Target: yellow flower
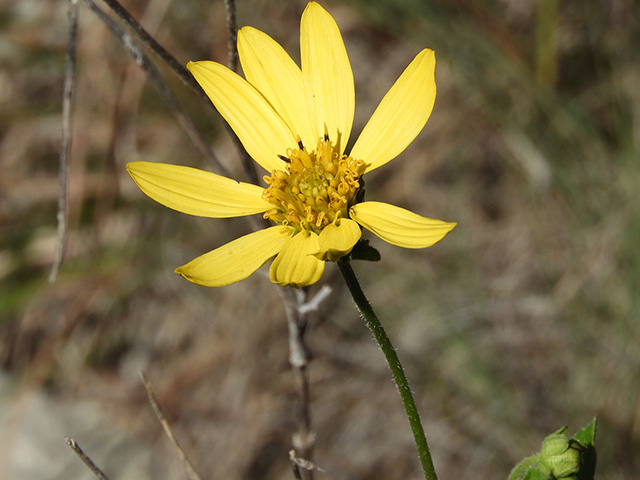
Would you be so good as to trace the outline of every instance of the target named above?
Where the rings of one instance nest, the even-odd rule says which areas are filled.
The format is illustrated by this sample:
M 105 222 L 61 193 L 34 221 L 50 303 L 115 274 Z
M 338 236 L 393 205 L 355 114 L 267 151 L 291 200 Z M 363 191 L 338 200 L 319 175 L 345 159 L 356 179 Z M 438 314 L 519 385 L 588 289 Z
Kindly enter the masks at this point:
M 278 43 L 261 31 L 246 26 L 238 32 L 238 51 L 246 80 L 222 65 L 211 61 L 190 62 L 187 67 L 237 135 L 252 158 L 271 174 L 264 177 L 267 188 L 235 181 L 212 173 L 186 167 L 136 161 L 127 165 L 128 172 L 143 192 L 161 204 L 187 214 L 217 218 L 232 217 L 261 213 L 276 225 L 244 236 L 199 257 L 175 271 L 191 282 L 206 286 L 223 286 L 245 279 L 275 255 L 269 271 L 271 282 L 296 287 L 310 285 L 318 281 L 324 270 L 325 261 L 336 261 L 350 252 L 361 236 L 362 226 L 389 243 L 407 248 L 425 248 L 441 240 L 456 224 L 426 218 L 401 208 L 380 202 L 362 201 L 358 196 L 362 175 L 387 163 L 403 151 L 424 127 L 432 111 L 436 92 L 434 51 L 426 49 L 418 54 L 382 100 L 348 155 L 343 154 L 353 123 L 355 100 L 353 75 L 341 34 L 333 18 L 318 3 L 310 2 L 301 18 L 301 69 Z

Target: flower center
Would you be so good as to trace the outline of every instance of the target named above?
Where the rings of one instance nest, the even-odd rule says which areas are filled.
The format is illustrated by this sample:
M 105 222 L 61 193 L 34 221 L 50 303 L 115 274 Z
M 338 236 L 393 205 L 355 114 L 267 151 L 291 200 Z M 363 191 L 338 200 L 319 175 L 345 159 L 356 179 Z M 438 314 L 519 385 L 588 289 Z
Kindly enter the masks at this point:
M 275 207 L 264 214 L 264 217 L 277 224 L 294 227 L 298 230 L 309 230 L 317 233 L 338 218 L 348 218 L 348 210 L 353 204 L 360 185 L 358 180 L 365 170 L 365 162 L 334 152 L 328 136 L 325 132 L 324 138 L 319 139 L 316 150 L 309 154 L 299 138 L 297 148 L 287 149 L 286 156 L 279 157 L 287 163 L 284 170 L 274 170 L 271 176 L 265 176 L 264 180 L 270 186 L 263 192 L 263 198 Z

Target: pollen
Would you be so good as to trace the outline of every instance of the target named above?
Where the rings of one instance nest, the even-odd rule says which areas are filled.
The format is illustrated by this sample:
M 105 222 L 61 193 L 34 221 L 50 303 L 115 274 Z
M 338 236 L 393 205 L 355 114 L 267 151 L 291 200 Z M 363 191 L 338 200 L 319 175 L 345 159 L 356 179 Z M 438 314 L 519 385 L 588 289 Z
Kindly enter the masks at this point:
M 354 204 L 360 185 L 359 179 L 366 169 L 364 161 L 341 155 L 334 149 L 326 132 L 324 137 L 319 139 L 315 151 L 309 152 L 299 138 L 296 148 L 287 149 L 286 154 L 279 157 L 285 162 L 284 170 L 274 170 L 271 175 L 263 178 L 269 186 L 263 193 L 263 198 L 274 206 L 265 213 L 264 217 L 274 223 L 293 227 L 299 231 L 303 230 L 312 231 L 319 234 L 326 226 L 348 216 L 348 209 Z

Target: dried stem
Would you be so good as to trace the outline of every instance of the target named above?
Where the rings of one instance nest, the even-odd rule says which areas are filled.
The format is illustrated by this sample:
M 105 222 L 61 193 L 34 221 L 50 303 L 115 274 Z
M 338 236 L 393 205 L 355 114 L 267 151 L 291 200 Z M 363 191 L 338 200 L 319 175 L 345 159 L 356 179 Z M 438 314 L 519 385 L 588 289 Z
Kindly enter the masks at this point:
M 150 35 L 122 6 L 117 0 L 103 0 L 112 10 L 115 14 L 131 27 L 133 32 L 140 41 L 151 49 L 181 80 L 198 94 L 205 104 L 212 108 L 215 108 L 204 91 L 184 66 L 179 62 Z M 238 55 L 237 48 L 236 6 L 234 0 L 224 0 L 227 13 L 227 22 L 229 35 L 228 39 L 229 51 L 229 68 L 236 71 Z M 254 184 L 259 185 L 259 178 L 253 161 L 240 141 L 229 125 L 225 122 L 224 127 L 233 140 L 242 162 L 243 168 L 248 179 Z M 213 163 L 220 168 L 220 173 L 226 176 L 230 176 L 217 160 Z M 200 146 L 199 141 L 195 143 Z
M 237 38 L 236 9 L 235 0 L 225 0 L 226 18 L 228 33 L 228 68 L 237 73 L 238 61 Z
M 62 134 L 59 164 L 59 186 L 57 220 L 57 242 L 56 251 L 49 277 L 49 282 L 52 283 L 56 280 L 58 271 L 63 261 L 67 247 L 68 217 L 67 190 L 68 166 L 72 137 L 72 102 L 75 89 L 77 39 L 78 25 L 78 5 L 77 0 L 68 0 L 69 38 L 66 59 L 64 87 L 62 109 Z
M 109 480 L 107 476 L 102 471 L 92 460 L 91 458 L 87 456 L 74 439 L 70 437 L 65 437 L 65 441 L 87 466 L 92 472 L 99 480 Z
M 238 67 L 237 32 L 236 11 L 236 5 L 235 0 L 225 0 L 226 19 L 228 35 L 227 41 L 228 49 L 228 68 L 237 73 Z M 240 156 L 243 168 L 249 180 L 254 184 L 259 185 L 259 179 L 255 163 L 249 155 L 237 136 L 226 122 L 225 127 L 232 139 Z
M 292 443 L 295 449 L 290 454 L 290 458 L 297 460 L 294 472 L 297 478 L 300 473 L 297 467 L 303 465 L 313 465 L 311 461 L 315 439 L 315 435 L 312 429 L 312 424 L 308 364 L 311 357 L 305 342 L 305 336 L 307 324 L 307 313 L 317 309 L 322 301 L 328 296 L 331 291 L 330 287 L 324 286 L 312 300 L 306 303 L 306 294 L 304 290 L 297 290 L 285 287 L 280 290 L 285 306 L 288 325 L 289 339 L 289 361 L 293 368 L 299 400 L 299 430 L 294 434 Z M 307 468 L 307 478 L 312 479 L 314 467 Z
M 149 402 L 151 405 L 157 418 L 161 424 L 166 434 L 175 448 L 181 461 L 182 461 L 190 480 L 201 480 L 194 468 L 176 439 L 170 426 L 163 414 L 158 404 L 153 391 L 151 385 L 143 371 L 139 373 L 147 394 Z
M 292 441 L 294 449 L 292 458 L 302 457 L 307 460 L 311 461 L 315 440 L 315 436 L 312 430 L 312 424 L 310 402 L 309 378 L 307 368 L 310 356 L 304 341 L 304 336 L 307 324 L 306 314 L 302 312 L 300 307 L 304 304 L 306 295 L 304 291 L 284 287 L 279 290 L 284 301 L 289 333 L 289 361 L 292 366 L 297 390 L 299 407 L 298 430 L 294 433 Z M 312 479 L 312 471 L 308 477 Z
M 226 170 L 210 148 L 207 141 L 201 133 L 196 127 L 166 83 L 158 71 L 149 59 L 133 42 L 131 37 L 122 28 L 91 0 L 84 0 L 91 10 L 103 21 L 147 75 L 152 84 L 155 86 L 181 125 L 195 144 L 213 165 L 223 174 L 227 174 Z
M 298 480 L 302 479 L 300 468 L 301 468 L 308 472 L 309 475 L 312 475 L 312 471 L 316 470 L 320 472 L 325 472 L 312 462 L 296 456 L 295 450 L 289 450 L 289 457 L 293 472 L 294 472 L 294 477 Z
M 151 36 L 131 15 L 117 0 L 102 0 L 106 5 L 110 7 L 112 11 L 130 27 L 136 36 L 141 42 L 149 47 L 151 51 L 171 69 L 182 81 L 199 95 L 208 105 L 210 103 L 205 93 L 186 68 Z
M 298 480 L 302 480 L 301 472 L 299 467 L 293 458 L 290 459 L 290 460 L 293 473 L 295 479 Z M 292 453 L 294 457 L 295 456 L 295 452 L 292 450 L 290 453 L 290 458 Z

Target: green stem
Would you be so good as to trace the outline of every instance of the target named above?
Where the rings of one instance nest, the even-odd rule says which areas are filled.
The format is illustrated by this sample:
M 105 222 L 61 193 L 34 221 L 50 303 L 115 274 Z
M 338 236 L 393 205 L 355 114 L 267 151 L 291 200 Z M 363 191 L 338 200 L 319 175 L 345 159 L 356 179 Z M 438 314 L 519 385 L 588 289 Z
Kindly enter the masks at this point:
M 531 456 L 524 459 L 517 465 L 513 469 L 509 475 L 508 480 L 517 480 L 530 468 L 538 462 L 540 455 L 536 453 L 536 455 Z
M 420 417 L 407 379 L 402 366 L 394 348 L 389 338 L 362 290 L 349 261 L 344 257 L 337 262 L 349 290 L 368 327 L 374 335 L 375 339 L 385 356 L 393 375 L 394 380 L 400 394 L 413 434 L 424 474 L 427 480 L 437 480 L 437 477 L 423 428 L 421 424 Z

